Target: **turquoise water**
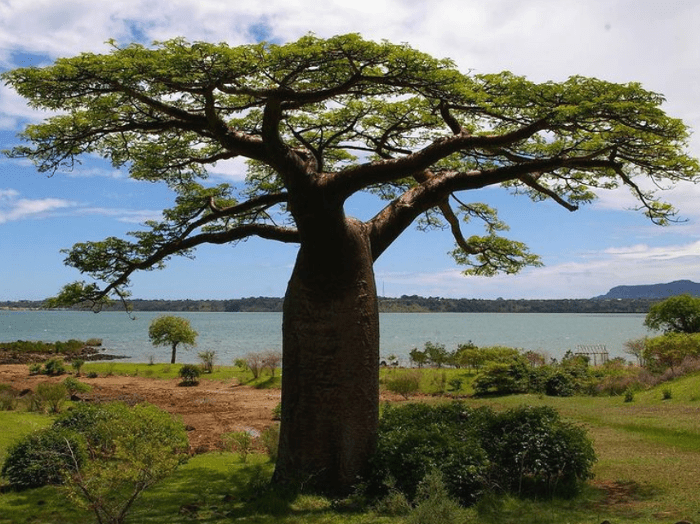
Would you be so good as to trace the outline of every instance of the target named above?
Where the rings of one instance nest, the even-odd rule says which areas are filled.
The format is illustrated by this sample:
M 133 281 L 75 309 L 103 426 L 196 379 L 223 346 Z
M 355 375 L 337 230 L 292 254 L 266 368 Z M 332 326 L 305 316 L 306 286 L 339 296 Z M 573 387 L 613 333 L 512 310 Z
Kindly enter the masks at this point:
M 450 351 L 459 344 L 471 341 L 479 346 L 502 345 L 544 352 L 558 359 L 569 349 L 576 350 L 577 345 L 606 345 L 611 357 L 625 356 L 623 342 L 650 334 L 643 325 L 644 314 L 628 314 L 428 313 L 386 313 L 380 315 L 381 356 L 394 354 L 407 363 L 409 350 L 422 346 L 428 341 L 444 344 Z M 134 321 L 126 313 L 112 312 L 101 313 L 57 311 L 0 311 L 0 341 L 31 340 L 55 341 L 59 340 L 101 338 L 107 352 L 130 357 L 134 362 L 147 362 L 152 355 L 157 363 L 169 361 L 170 348 L 153 348 L 148 339 L 148 326 L 152 319 L 163 313 L 136 312 Z M 174 313 L 190 320 L 193 327 L 199 334 L 197 347 L 189 350 L 178 349 L 178 362 L 197 362 L 197 351 L 216 350 L 218 363 L 227 364 L 251 351 L 281 350 L 281 313 Z

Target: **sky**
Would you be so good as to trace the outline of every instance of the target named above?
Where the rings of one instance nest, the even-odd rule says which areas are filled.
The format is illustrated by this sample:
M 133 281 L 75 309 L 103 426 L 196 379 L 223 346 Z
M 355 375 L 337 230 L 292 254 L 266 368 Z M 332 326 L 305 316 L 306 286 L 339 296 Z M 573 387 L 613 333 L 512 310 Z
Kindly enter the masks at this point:
M 57 58 L 85 52 L 108 52 L 107 41 L 149 43 L 180 36 L 190 41 L 226 42 L 233 45 L 259 41 L 290 42 L 310 32 L 322 37 L 354 32 L 368 39 L 406 43 L 433 56 L 451 58 L 463 72 L 490 73 L 507 70 L 536 82 L 564 80 L 572 75 L 590 76 L 613 82 L 641 82 L 644 88 L 665 95 L 664 111 L 685 121 L 695 132 L 690 141 L 690 154 L 700 157 L 700 1 L 602 0 L 325 0 L 239 0 L 235 2 L 219 0 L 0 0 L 0 70 L 47 65 Z M 650 284 L 685 279 L 700 281 L 700 187 L 689 183 L 664 189 L 664 198 L 678 208 L 681 222 L 665 227 L 655 226 L 632 208 L 636 203 L 625 190 L 600 192 L 598 200 L 572 213 L 551 202 L 535 203 L 494 188 L 469 195 L 471 201 L 485 201 L 498 209 L 500 218 L 510 225 L 509 238 L 526 243 L 545 265 L 510 276 L 466 277 L 447 254 L 454 246 L 448 232 L 408 231 L 374 264 L 378 293 L 385 296 L 417 295 L 439 297 L 536 299 L 588 298 L 604 294 L 613 286 Z M 0 156 L 0 300 L 40 300 L 55 294 L 66 283 L 85 278 L 74 269 L 64 266 L 62 250 L 80 242 L 125 235 L 172 204 L 173 195 L 162 185 L 130 180 L 126 174 L 90 158 L 72 172 L 46 177 L 29 163 Z M 212 299 L 284 295 L 297 248 L 264 240 L 250 240 L 235 246 L 200 247 L 194 260 L 174 259 L 165 270 L 134 275 L 131 290 L 135 298 Z M 16 136 L 26 124 L 39 121 L 46 116 L 33 110 L 13 91 L 3 84 L 0 88 L 0 151 L 18 144 Z M 210 169 L 211 182 L 240 183 L 246 175 L 241 162 L 229 162 Z M 363 197 L 348 201 L 347 214 L 363 218 L 373 217 L 378 208 L 375 200 Z

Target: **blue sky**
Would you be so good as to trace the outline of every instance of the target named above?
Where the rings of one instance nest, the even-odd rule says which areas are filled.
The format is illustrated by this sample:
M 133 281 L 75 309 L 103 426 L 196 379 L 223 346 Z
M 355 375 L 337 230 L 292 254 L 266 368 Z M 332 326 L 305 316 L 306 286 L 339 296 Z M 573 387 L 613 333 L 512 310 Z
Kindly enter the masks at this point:
M 638 81 L 647 89 L 665 94 L 667 112 L 700 130 L 700 3 L 694 1 L 546 0 L 434 0 L 426 3 L 413 0 L 332 1 L 280 0 L 230 2 L 221 0 L 113 0 L 107 3 L 84 0 L 0 0 L 0 69 L 47 64 L 57 57 L 106 50 L 105 40 L 150 42 L 180 36 L 192 40 L 225 41 L 233 45 L 265 38 L 281 42 L 293 40 L 310 31 L 322 37 L 355 31 L 370 39 L 404 42 L 436 56 L 453 58 L 462 70 L 483 73 L 508 70 L 536 81 L 559 80 L 578 74 L 619 82 Z M 572 214 L 553 203 L 534 203 L 493 188 L 464 196 L 467 200 L 488 202 L 511 227 L 508 237 L 525 242 L 546 264 L 541 268 L 529 268 L 517 276 L 464 277 L 446 253 L 453 248 L 449 233 L 408 231 L 374 266 L 379 294 L 482 298 L 585 298 L 605 293 L 611 286 L 655 283 L 683 279 L 700 280 L 700 187 L 687 184 L 664 192 L 686 221 L 661 229 L 629 209 L 635 203 L 625 191 L 604 192 L 596 202 Z M 124 174 L 90 158 L 72 173 L 59 173 L 49 179 L 27 163 L 0 157 L 0 300 L 42 299 L 57 292 L 63 284 L 82 278 L 74 269 L 63 267 L 61 250 L 78 242 L 123 235 L 172 204 L 172 194 L 161 185 L 132 181 Z M 201 247 L 195 260 L 176 259 L 164 270 L 134 276 L 132 294 L 139 298 L 221 299 L 252 296 L 283 296 L 294 260 L 296 248 L 257 239 L 234 246 Z M 13 146 L 21 126 L 42 118 L 8 88 L 0 86 L 0 150 Z M 244 175 L 243 165 L 235 162 L 215 166 L 210 180 L 240 182 Z M 378 202 L 365 196 L 348 202 L 348 213 L 366 219 L 376 213 Z M 700 136 L 691 139 L 691 153 L 700 157 Z

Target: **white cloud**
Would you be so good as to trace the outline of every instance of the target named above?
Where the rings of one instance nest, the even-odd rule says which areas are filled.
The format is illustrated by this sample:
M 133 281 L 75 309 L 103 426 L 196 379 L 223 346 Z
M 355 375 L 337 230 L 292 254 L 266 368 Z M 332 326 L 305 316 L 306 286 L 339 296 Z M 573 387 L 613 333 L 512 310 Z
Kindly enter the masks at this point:
M 380 293 L 383 287 L 389 296 L 402 295 L 407 288 L 415 291 L 409 292 L 425 296 L 498 298 L 589 298 L 604 294 L 611 288 L 618 285 L 636 285 L 669 282 L 681 279 L 700 280 L 700 241 L 654 248 L 644 245 L 625 246 L 588 254 L 584 259 L 528 269 L 517 275 L 499 275 L 492 278 L 464 276 L 459 269 L 452 268 L 437 272 L 393 273 L 389 271 L 377 271 L 377 280 Z
M 149 210 L 95 207 L 85 206 L 73 201 L 57 198 L 50 198 L 34 199 L 20 198 L 20 193 L 13 189 L 0 189 L 0 224 L 22 220 L 31 219 L 73 216 L 100 216 L 111 217 L 121 222 L 133 224 L 141 224 L 148 220 L 162 220 L 162 212 L 158 210 Z
M 220 178 L 233 182 L 238 182 L 244 180 L 247 172 L 247 167 L 245 159 L 238 157 L 228 160 L 217 162 L 215 166 L 208 167 L 211 175 Z
M 132 224 L 141 224 L 150 220 L 162 220 L 162 211 L 158 210 L 142 210 L 96 207 L 82 207 L 76 211 L 75 215 L 105 216 L 115 218 L 121 222 Z
M 77 204 L 67 200 L 54 198 L 34 199 L 25 199 L 19 198 L 19 192 L 11 189 L 0 190 L 0 224 L 8 222 L 32 218 L 44 218 L 53 211 L 73 207 Z

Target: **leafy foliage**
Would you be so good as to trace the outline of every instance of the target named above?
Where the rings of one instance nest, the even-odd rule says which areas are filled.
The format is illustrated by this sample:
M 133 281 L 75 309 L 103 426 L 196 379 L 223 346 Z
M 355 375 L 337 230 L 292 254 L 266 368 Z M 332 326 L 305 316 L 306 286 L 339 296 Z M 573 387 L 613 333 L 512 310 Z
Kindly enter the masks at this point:
M 42 172 L 71 169 L 81 154 L 99 153 L 118 167 L 126 166 L 134 179 L 164 181 L 177 193 L 176 206 L 163 212 L 163 220 L 149 222 L 150 230 L 132 233 L 133 241 L 114 238 L 79 244 L 67 253 L 67 263 L 108 284 L 107 291 L 82 281 L 65 288 L 57 303 L 88 302 L 99 309 L 112 291 L 120 301 L 129 296 L 125 289 L 132 271 L 156 268 L 175 254 L 189 256 L 199 244 L 233 242 L 252 235 L 284 241 L 301 241 L 295 229 L 278 226 L 274 215 L 296 214 L 288 203 L 295 190 L 294 182 L 318 173 L 328 189 L 345 196 L 357 191 L 371 191 L 390 201 L 387 210 L 411 204 L 391 218 L 402 229 L 415 219 L 423 229 L 448 225 L 455 234 L 455 259 L 474 273 L 512 272 L 539 261 L 520 243 L 498 236 L 507 228 L 492 209 L 480 202 L 448 204 L 450 193 L 498 184 L 536 200 L 550 199 L 572 210 L 595 199 L 595 189 L 627 185 L 651 220 L 663 223 L 673 217 L 673 209 L 639 186 L 635 179 L 644 175 L 655 181 L 694 179 L 698 163 L 684 153 L 689 132 L 683 123 L 662 113 L 663 97 L 634 83 L 618 84 L 577 76 L 560 83 L 537 84 L 509 73 L 470 75 L 459 73 L 451 60 L 434 58 L 404 45 L 366 41 L 354 33 L 323 39 L 310 35 L 284 45 L 262 43 L 237 47 L 172 39 L 149 48 L 134 44 L 102 55 L 87 53 L 57 60 L 51 67 L 10 70 L 1 77 L 36 107 L 65 112 L 28 126 L 22 135 L 29 143 L 9 151 L 10 156 L 31 158 Z M 206 177 L 208 165 L 240 155 L 250 160 L 247 186 L 237 194 L 230 185 L 205 186 L 197 181 Z M 482 222 L 487 234 L 463 236 L 458 223 Z M 392 241 L 396 232 L 377 241 L 378 254 Z
M 489 456 L 497 466 L 492 472 L 492 480 L 509 492 L 520 494 L 545 495 L 563 494 L 569 495 L 575 492 L 581 482 L 592 477 L 592 467 L 596 459 L 592 443 L 582 428 L 562 421 L 556 411 L 550 407 L 521 407 L 506 411 L 493 418 L 486 432 L 487 437 L 482 442 Z
M 655 304 L 651 306 L 643 324 L 652 330 L 662 330 L 667 333 L 696 333 L 700 332 L 700 297 L 694 297 L 688 294 L 674 296 Z
M 8 480 L 12 486 L 18 489 L 34 488 L 49 484 L 62 484 L 65 472 L 73 470 L 83 465 L 87 459 L 85 441 L 82 435 L 64 428 L 48 427 L 27 435 L 9 448 L 1 470 L 2 476 Z
M 155 406 L 147 404 L 140 404 L 130 408 L 120 403 L 84 406 L 58 419 L 53 427 L 60 428 L 71 428 L 85 435 L 91 459 L 82 467 L 70 473 L 66 479 L 66 486 L 69 496 L 83 506 L 92 510 L 100 522 L 119 524 L 123 521 L 132 505 L 144 490 L 168 476 L 184 461 L 188 443 L 183 424 Z
M 196 344 L 196 338 L 198 334 L 191 326 L 187 319 L 180 317 L 166 315 L 155 318 L 149 326 L 149 338 L 154 346 L 171 346 L 172 350 L 171 359 L 171 363 L 175 363 L 177 346 L 181 344 L 192 346 Z
M 393 374 L 385 380 L 385 386 L 391 392 L 399 394 L 407 399 L 419 391 L 422 374 L 418 371 L 405 371 L 403 372 L 398 372 Z
M 57 383 L 41 382 L 36 387 L 36 397 L 43 403 L 47 404 L 50 412 L 53 413 L 59 413 L 62 409 L 63 404 L 65 403 L 68 390 L 65 384 Z
M 183 364 L 178 373 L 182 380 L 181 384 L 187 386 L 191 385 L 195 385 L 199 382 L 199 378 L 201 374 L 201 370 L 198 366 L 191 364 Z
M 672 368 L 679 366 L 687 357 L 700 357 L 700 333 L 671 332 L 657 337 L 647 338 L 644 343 L 643 358 L 646 366 L 653 371 L 662 371 L 668 368 Z
M 473 504 L 483 493 L 501 490 L 510 493 L 536 496 L 571 495 L 592 475 L 591 469 L 596 459 L 592 444 L 582 428 L 562 421 L 556 411 L 548 407 L 536 408 L 522 407 L 496 413 L 487 408 L 472 409 L 459 402 L 435 406 L 411 404 L 396 408 L 387 408 L 380 422 L 378 450 L 373 458 L 368 490 L 379 496 L 385 496 L 390 489 L 397 489 L 411 500 L 419 498 L 419 487 L 426 476 L 439 472 L 450 495 L 465 504 Z

